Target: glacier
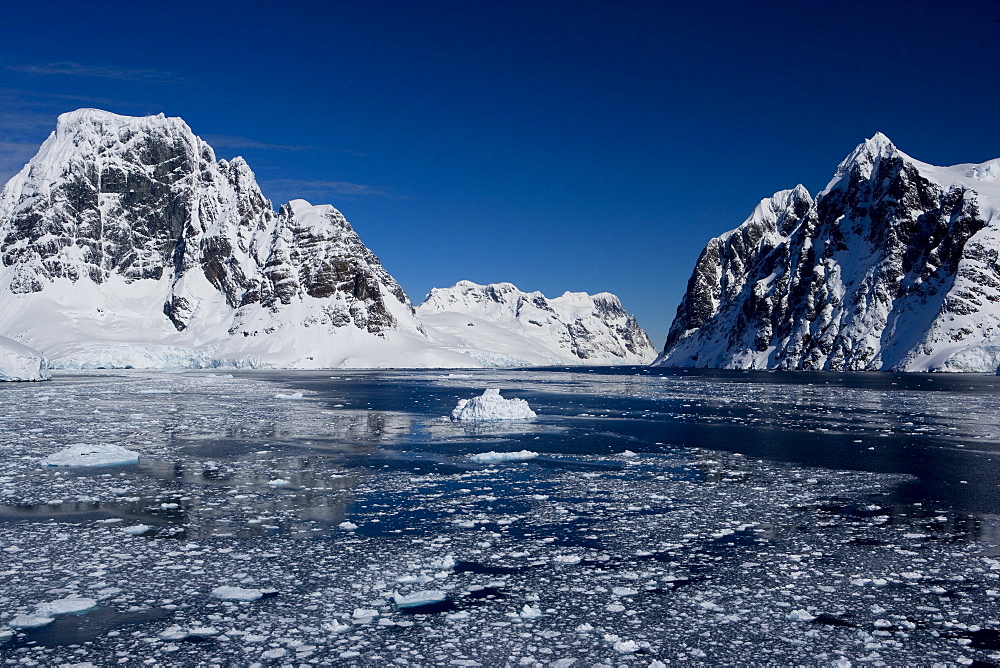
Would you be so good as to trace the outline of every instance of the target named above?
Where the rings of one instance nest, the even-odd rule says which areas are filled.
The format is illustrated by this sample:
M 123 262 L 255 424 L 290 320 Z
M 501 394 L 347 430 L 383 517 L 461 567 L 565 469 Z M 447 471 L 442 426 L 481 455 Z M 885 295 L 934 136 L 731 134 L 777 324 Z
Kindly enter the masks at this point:
M 1000 158 L 983 163 L 938 167 L 918 161 L 899 150 L 886 136 L 880 133 L 860 144 L 838 167 L 832 180 L 814 199 L 802 185 L 764 199 L 740 226 L 709 241 L 698 259 L 656 366 L 707 368 L 996 372 L 1000 359 Z
M 430 332 L 403 290 L 337 209 L 296 198 L 276 210 L 264 196 L 244 159 L 217 160 L 213 150 L 180 119 L 163 116 L 131 117 L 94 109 L 82 109 L 59 116 L 56 128 L 27 165 L 0 191 L 0 332 L 44 352 L 55 369 L 263 367 L 294 368 L 467 367 L 548 363 L 562 359 L 548 354 L 512 354 L 510 345 L 499 351 L 490 347 L 503 337 L 487 337 L 477 349 L 445 332 Z M 578 346 L 571 357 L 594 363 L 630 363 L 647 353 L 623 355 L 618 341 L 605 340 L 615 347 L 609 352 Z M 614 296 L 595 298 L 615 321 L 627 316 Z M 550 335 L 540 332 L 541 348 L 548 351 Z

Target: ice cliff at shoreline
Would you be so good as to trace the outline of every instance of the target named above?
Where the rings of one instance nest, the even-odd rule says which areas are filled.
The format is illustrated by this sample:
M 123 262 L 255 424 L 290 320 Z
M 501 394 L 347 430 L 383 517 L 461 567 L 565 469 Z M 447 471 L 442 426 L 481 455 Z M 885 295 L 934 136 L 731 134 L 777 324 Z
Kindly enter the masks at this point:
M 37 381 L 49 379 L 47 360 L 38 351 L 5 337 L 0 336 L 0 381 Z
M 657 365 L 679 367 L 926 371 L 996 371 L 1000 360 L 1000 158 L 985 163 L 938 167 L 919 162 L 897 149 L 886 136 L 879 134 L 858 146 L 839 166 L 831 182 L 813 199 L 801 185 L 763 200 L 741 226 L 710 241 L 699 257 Z

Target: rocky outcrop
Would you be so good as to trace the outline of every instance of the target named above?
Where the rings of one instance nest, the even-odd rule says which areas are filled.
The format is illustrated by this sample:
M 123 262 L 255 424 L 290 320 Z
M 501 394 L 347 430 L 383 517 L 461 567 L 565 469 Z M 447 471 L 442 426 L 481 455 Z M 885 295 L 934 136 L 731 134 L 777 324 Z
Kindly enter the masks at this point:
M 740 227 L 709 242 L 698 260 L 657 364 L 669 366 L 744 368 L 864 370 L 958 370 L 995 371 L 1000 360 L 1000 263 L 1000 214 L 994 203 L 1000 201 L 1000 161 L 942 168 L 918 162 L 897 149 L 883 134 L 861 144 L 841 163 L 829 185 L 813 201 L 802 186 L 766 198 Z

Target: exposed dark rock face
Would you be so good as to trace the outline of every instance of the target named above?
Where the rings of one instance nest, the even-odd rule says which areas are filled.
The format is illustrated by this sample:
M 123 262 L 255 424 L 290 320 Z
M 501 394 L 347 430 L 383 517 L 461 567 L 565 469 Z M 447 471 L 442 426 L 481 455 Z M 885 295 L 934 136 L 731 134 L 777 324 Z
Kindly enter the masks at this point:
M 982 193 L 994 188 L 996 162 L 939 169 L 913 160 L 880 135 L 859 146 L 839 167 L 828 188 L 813 201 L 801 186 L 763 201 L 751 217 L 736 230 L 710 241 L 697 262 L 658 365 L 745 368 L 867 370 L 994 370 L 1000 359 L 993 335 L 1000 323 L 1000 267 L 997 263 L 998 242 L 996 229 L 1000 224 L 995 209 L 984 210 Z
M 332 327 L 352 325 L 379 335 L 398 324 L 384 300 L 392 298 L 413 312 L 406 295 L 337 210 L 295 200 L 276 213 L 257 185 L 253 174 L 242 158 L 216 162 L 214 152 L 179 119 L 160 117 L 130 118 L 93 110 L 81 110 L 61 116 L 56 130 L 29 165 L 7 185 L 0 200 L 0 261 L 10 269 L 9 291 L 20 294 L 43 291 L 56 280 L 88 280 L 100 285 L 116 279 L 126 284 L 143 279 L 166 280 L 161 312 L 178 332 L 189 327 L 212 290 L 232 309 L 265 308 L 275 313 L 305 297 L 331 301 L 322 309 Z

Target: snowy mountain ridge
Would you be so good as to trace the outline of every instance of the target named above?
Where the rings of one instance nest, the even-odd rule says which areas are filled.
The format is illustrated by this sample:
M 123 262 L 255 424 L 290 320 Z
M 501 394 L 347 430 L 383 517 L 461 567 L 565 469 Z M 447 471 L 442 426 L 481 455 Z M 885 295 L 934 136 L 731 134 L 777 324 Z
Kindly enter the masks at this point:
M 995 371 L 1000 363 L 1000 159 L 941 168 L 912 159 L 880 133 L 861 144 L 841 162 L 829 184 L 813 200 L 802 185 L 764 200 L 742 225 L 710 241 L 699 258 L 657 364 L 667 366 L 804 369 L 927 371 Z
M 0 333 L 45 353 L 52 368 L 123 367 L 141 368 L 226 366 L 313 368 L 350 367 L 462 367 L 495 364 L 507 357 L 490 350 L 451 349 L 426 331 L 404 291 L 336 208 L 295 199 L 274 211 L 244 159 L 223 160 L 180 119 L 163 116 L 129 117 L 93 109 L 82 109 L 59 116 L 57 126 L 32 159 L 0 192 Z
M 467 281 L 461 281 L 451 288 L 433 289 L 417 308 L 418 317 L 441 347 L 471 355 L 487 365 L 576 364 L 646 364 L 655 357 L 655 349 L 633 316 L 627 313 L 616 296 L 606 292 L 593 295 L 581 292 L 567 292 L 557 298 L 548 298 L 539 292 L 523 292 L 511 283 L 482 285 Z

